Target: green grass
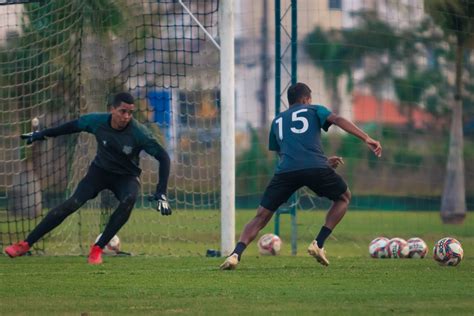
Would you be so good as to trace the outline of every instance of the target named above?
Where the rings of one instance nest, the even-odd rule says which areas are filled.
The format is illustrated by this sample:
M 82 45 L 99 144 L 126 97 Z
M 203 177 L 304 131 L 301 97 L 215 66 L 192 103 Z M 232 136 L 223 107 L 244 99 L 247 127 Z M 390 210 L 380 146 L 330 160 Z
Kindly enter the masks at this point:
M 303 251 L 319 229 L 324 217 L 324 212 L 300 212 L 298 216 L 298 256 L 290 256 L 288 218 L 283 216 L 282 235 L 284 246 L 281 257 L 258 257 L 255 244 L 250 245 L 236 271 L 221 271 L 217 269 L 223 259 L 193 255 L 180 257 L 158 256 L 107 257 L 102 266 L 88 266 L 83 256 L 34 256 L 11 259 L 0 255 L 0 310 L 2 315 L 17 314 L 115 314 L 290 314 L 366 315 L 395 314 L 439 315 L 450 314 L 472 316 L 474 309 L 474 221 L 470 215 L 463 226 L 441 225 L 438 213 L 349 212 L 326 245 L 331 265 L 327 268 L 321 266 Z M 379 235 L 407 238 L 417 236 L 423 237 L 430 247 L 429 257 L 421 260 L 378 260 L 369 258 L 367 248 L 370 240 Z M 464 259 L 458 267 L 441 267 L 431 259 L 431 248 L 436 239 L 451 235 L 462 242 L 465 253 Z M 239 211 L 237 215 L 237 232 L 255 212 Z M 203 255 L 208 244 L 202 239 L 195 244 L 194 252 Z M 212 230 L 198 220 L 197 224 L 202 238 Z M 181 216 L 181 224 L 192 226 L 194 222 Z M 169 248 L 182 246 L 176 239 Z M 134 249 L 133 244 L 124 244 L 130 250 Z M 272 231 L 271 226 L 264 231 Z M 188 242 L 182 244 L 189 248 Z

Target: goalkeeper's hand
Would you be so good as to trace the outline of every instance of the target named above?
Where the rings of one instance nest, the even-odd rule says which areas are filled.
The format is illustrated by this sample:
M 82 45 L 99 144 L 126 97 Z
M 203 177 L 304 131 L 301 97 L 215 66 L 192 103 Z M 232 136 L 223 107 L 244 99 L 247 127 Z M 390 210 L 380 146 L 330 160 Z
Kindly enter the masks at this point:
M 151 197 L 151 200 L 155 200 L 157 201 L 157 205 L 156 207 L 157 209 L 161 214 L 166 216 L 171 215 L 172 211 L 167 198 L 166 194 L 161 193 L 157 193 Z
M 32 144 L 33 142 L 46 139 L 42 132 L 34 131 L 36 132 L 24 133 L 26 134 L 21 134 L 20 138 L 26 140 L 27 144 Z

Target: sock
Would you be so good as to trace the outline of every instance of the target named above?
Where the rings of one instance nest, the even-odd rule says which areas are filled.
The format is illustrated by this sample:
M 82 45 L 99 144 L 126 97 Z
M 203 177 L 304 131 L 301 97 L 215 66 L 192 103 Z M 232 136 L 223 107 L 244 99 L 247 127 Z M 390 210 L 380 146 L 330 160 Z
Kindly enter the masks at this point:
M 324 244 L 325 241 L 332 232 L 333 231 L 325 226 L 322 226 L 322 227 L 319 233 L 316 238 L 316 241 L 319 248 L 321 248 L 325 245 Z
M 241 256 L 243 252 L 246 248 L 247 247 L 244 243 L 240 242 L 238 242 L 233 252 L 231 253 L 235 254 L 234 253 L 238 255 L 238 259 L 240 262 Z

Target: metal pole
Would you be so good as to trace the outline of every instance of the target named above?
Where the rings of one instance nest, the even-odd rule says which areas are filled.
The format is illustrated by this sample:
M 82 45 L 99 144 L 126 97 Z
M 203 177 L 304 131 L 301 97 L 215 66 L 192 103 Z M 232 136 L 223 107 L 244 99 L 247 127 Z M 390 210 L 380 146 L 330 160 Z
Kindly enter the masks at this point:
M 275 54 L 275 115 L 278 115 L 280 112 L 280 108 L 281 102 L 280 98 L 281 88 L 281 16 L 281 5 L 280 0 L 275 0 Z M 274 226 L 274 231 L 276 235 L 280 235 L 280 218 L 279 209 L 275 213 Z
M 220 46 L 215 40 L 212 36 L 206 29 L 199 21 L 190 10 L 182 1 L 183 0 L 179 0 L 179 3 L 190 16 L 194 21 L 201 29 L 215 46 L 216 48 L 220 50 L 221 49 Z
M 235 94 L 234 69 L 234 18 L 233 14 L 234 0 L 222 0 L 220 3 L 219 15 L 220 37 L 221 46 L 220 57 L 221 87 L 220 91 L 221 101 L 221 251 L 224 256 L 228 255 L 232 252 L 235 245 L 235 115 L 234 98 Z
M 291 83 L 294 84 L 297 82 L 297 43 L 298 39 L 297 28 L 297 0 L 292 0 L 291 3 L 291 38 Z
M 298 41 L 297 32 L 297 0 L 292 0 L 291 3 L 291 83 L 294 84 L 297 82 L 297 39 Z M 296 209 L 296 205 L 298 198 L 297 191 L 292 196 L 291 200 L 292 200 L 290 212 L 291 218 L 291 237 L 292 255 L 296 255 L 297 251 L 297 232 Z
M 281 100 L 280 102 L 281 86 L 281 16 L 280 18 L 281 12 L 281 4 L 280 0 L 275 0 L 275 115 L 279 114 L 280 112 Z

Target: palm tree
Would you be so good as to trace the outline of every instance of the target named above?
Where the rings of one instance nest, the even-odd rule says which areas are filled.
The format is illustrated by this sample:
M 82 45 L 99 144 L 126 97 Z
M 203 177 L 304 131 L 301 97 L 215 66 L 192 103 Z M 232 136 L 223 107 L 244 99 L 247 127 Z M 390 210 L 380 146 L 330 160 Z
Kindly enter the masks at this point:
M 463 124 L 462 120 L 463 102 L 463 63 L 467 52 L 474 47 L 474 6 L 470 2 L 459 0 L 424 0 L 425 9 L 431 16 L 436 24 L 444 31 L 446 40 L 455 46 L 456 50 L 455 59 L 455 84 L 454 99 L 451 106 L 452 114 L 448 160 L 441 206 L 441 217 L 444 223 L 462 223 L 466 216 L 465 182 L 464 175 L 463 142 Z

